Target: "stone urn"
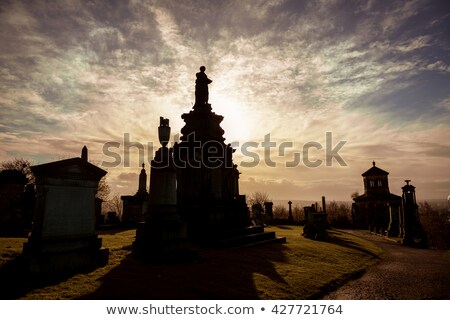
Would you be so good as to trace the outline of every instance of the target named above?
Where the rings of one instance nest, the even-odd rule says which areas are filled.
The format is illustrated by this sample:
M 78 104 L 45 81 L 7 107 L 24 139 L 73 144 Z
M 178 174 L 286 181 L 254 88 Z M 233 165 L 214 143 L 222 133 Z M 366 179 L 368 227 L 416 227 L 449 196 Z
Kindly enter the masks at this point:
M 170 139 L 170 132 L 169 119 L 165 119 L 162 117 L 160 117 L 160 125 L 158 128 L 158 132 L 159 140 L 162 146 L 165 147 L 166 147 Z

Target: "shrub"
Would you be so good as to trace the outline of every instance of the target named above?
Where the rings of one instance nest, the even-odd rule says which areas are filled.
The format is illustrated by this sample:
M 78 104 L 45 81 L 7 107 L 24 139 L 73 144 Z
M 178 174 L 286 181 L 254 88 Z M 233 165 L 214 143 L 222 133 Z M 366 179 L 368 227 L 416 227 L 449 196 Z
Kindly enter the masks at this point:
M 429 246 L 432 248 L 446 249 L 450 249 L 450 225 L 448 213 L 446 207 L 442 205 L 432 205 L 425 201 L 419 203 L 419 218 L 422 225 L 423 229 L 427 236 Z
M 341 228 L 349 228 L 351 224 L 351 208 L 350 204 L 344 203 L 340 203 L 340 204 L 335 201 L 330 201 L 332 202 L 327 203 L 326 211 L 327 215 L 328 223 L 331 226 Z

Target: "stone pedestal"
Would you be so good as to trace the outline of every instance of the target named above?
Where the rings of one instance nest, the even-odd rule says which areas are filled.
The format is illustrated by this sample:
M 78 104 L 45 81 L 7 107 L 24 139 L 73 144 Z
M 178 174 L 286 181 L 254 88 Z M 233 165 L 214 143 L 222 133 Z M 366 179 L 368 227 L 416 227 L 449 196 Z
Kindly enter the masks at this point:
M 239 195 L 238 183 L 239 173 L 232 160 L 233 148 L 224 143 L 223 130 L 220 126 L 223 117 L 212 112 L 210 104 L 194 105 L 193 110 L 182 115 L 185 125 L 181 131 L 182 135 L 181 142 L 174 146 L 174 158 L 177 169 L 177 188 L 178 208 L 181 218 L 187 222 L 188 226 L 189 237 L 197 241 L 208 241 L 215 237 L 219 237 L 230 230 L 248 227 L 248 215 L 244 197 Z
M 36 166 L 31 168 L 36 178 L 36 186 L 37 198 L 33 228 L 27 243 L 24 244 L 23 254 L 31 272 L 41 274 L 67 273 L 90 268 L 106 264 L 108 259 L 108 250 L 101 247 L 101 241 L 95 233 L 96 209 L 95 197 L 99 181 L 107 172 L 80 158 L 74 158 Z

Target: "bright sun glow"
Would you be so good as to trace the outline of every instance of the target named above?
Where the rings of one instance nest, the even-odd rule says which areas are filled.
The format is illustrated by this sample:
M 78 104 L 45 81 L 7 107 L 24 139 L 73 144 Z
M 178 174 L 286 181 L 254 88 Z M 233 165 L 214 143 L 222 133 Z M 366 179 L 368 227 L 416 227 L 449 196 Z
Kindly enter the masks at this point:
M 226 143 L 230 143 L 234 141 L 242 142 L 250 138 L 250 129 L 251 125 L 248 120 L 245 116 L 243 110 L 243 106 L 239 102 L 232 98 L 218 94 L 216 94 L 214 98 L 211 102 L 213 110 L 216 114 L 221 115 L 225 118 L 224 119 L 220 126 L 225 130 L 224 136 L 226 140 Z

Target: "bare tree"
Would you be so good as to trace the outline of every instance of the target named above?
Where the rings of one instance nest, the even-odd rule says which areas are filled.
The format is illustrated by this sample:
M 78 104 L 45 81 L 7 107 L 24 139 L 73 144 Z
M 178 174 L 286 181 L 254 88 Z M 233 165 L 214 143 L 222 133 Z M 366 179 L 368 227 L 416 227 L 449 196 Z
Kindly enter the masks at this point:
M 269 200 L 269 196 L 267 193 L 263 192 L 255 192 L 248 196 L 247 200 L 250 206 L 257 204 L 261 205 L 262 208 L 264 208 L 264 202 L 268 202 Z
M 100 179 L 100 180 L 98 185 L 96 197 L 104 201 L 105 202 L 109 201 L 110 194 L 111 190 L 110 187 L 107 182 L 107 174 Z
M 345 203 L 339 203 L 335 201 L 330 201 L 332 202 L 327 203 L 327 215 L 328 223 L 333 226 L 338 227 L 344 228 L 350 226 L 351 208 L 349 204 Z
M 123 204 L 122 206 L 122 201 L 119 194 L 114 194 L 110 199 L 105 202 L 105 206 L 104 207 L 106 212 L 113 211 L 111 212 L 116 212 L 118 218 L 121 218 L 122 214 Z
M 274 219 L 288 219 L 288 211 L 286 207 L 282 205 L 276 205 L 273 210 L 273 215 Z
M 27 184 L 33 184 L 35 183 L 35 179 L 34 175 L 31 170 L 32 163 L 29 160 L 21 158 L 15 158 L 14 160 L 6 161 L 2 162 L 0 165 L 0 171 L 5 170 L 17 170 L 21 172 L 27 176 L 28 182 Z
M 293 216 L 295 221 L 300 221 L 304 220 L 304 212 L 303 208 L 301 208 L 297 203 L 293 209 Z
M 429 245 L 433 248 L 448 249 L 450 248 L 450 217 L 447 210 L 446 206 L 442 205 L 435 204 L 431 204 L 426 201 L 419 203 L 419 219 L 424 230 L 427 235 Z
M 354 199 L 359 196 L 359 192 L 357 191 L 353 192 L 351 195 L 351 199 Z

